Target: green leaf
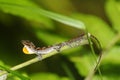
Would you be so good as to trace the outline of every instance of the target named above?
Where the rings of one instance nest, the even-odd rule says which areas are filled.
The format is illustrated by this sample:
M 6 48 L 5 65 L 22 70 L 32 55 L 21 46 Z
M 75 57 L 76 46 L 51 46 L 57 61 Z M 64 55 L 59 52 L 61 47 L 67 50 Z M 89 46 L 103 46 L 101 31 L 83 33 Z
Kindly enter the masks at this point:
M 76 80 L 73 74 L 68 66 L 68 64 L 67 66 L 65 62 L 62 62 L 62 66 L 65 71 L 65 72 L 67 75 L 71 80 Z
M 38 38 L 39 39 L 43 41 L 47 44 L 49 45 L 54 44 L 60 43 L 66 40 L 66 39 L 59 36 L 55 34 L 51 34 L 47 32 L 40 31 L 36 31 L 36 35 Z
M 89 32 L 95 36 L 100 42 L 103 48 L 104 48 L 108 45 L 115 35 L 113 31 L 111 30 L 109 25 L 99 18 L 95 16 L 82 14 L 74 14 L 73 17 L 77 19 L 81 20 L 85 23 L 88 30 L 88 32 Z
M 40 22 L 44 24 L 47 28 L 52 29 L 53 29 L 53 25 L 51 20 L 41 15 L 37 12 L 33 12 L 35 11 L 31 9 L 34 8 L 38 8 L 38 6 L 37 6 L 33 3 L 27 0 L 22 1 L 20 0 L 0 0 L 0 9 L 6 13 L 8 13 L 18 16 L 23 17 L 29 20 Z M 29 6 L 29 10 L 28 8 Z
M 32 80 L 70 80 L 66 77 L 67 78 L 63 77 L 59 77 L 58 75 L 50 73 L 36 73 L 31 75 Z
M 21 80 L 31 80 L 29 78 L 22 75 L 15 71 L 10 70 L 8 67 L 0 65 L 0 68 L 14 75 L 15 76 L 19 77 Z
M 103 58 L 102 63 L 103 64 L 110 63 L 111 64 L 120 65 L 120 57 L 119 59 L 120 53 L 120 46 L 116 46 L 112 48 L 109 52 L 110 53 L 106 53 L 106 56 Z
M 19 0 L 0 0 L 0 9 L 4 11 L 5 12 L 10 13 L 14 15 L 23 16 L 24 18 L 35 19 L 37 18 L 39 21 L 41 18 L 41 16 L 47 17 L 56 21 L 60 22 L 64 24 L 66 24 L 70 26 L 84 30 L 85 28 L 84 24 L 82 24 L 84 23 L 78 20 L 73 19 L 62 15 L 58 14 L 48 11 L 42 9 L 36 6 L 31 2 L 27 0 L 21 0 L 23 1 Z M 48 21 L 44 21 L 42 22 L 46 22 Z
M 0 60 L 0 65 L 4 65 L 3 61 Z
M 111 48 L 112 49 L 108 51 L 110 52 L 104 54 L 103 57 L 100 67 L 101 68 L 102 76 L 103 80 L 119 80 L 120 78 L 119 73 L 120 75 L 120 69 L 119 71 L 120 63 L 120 57 L 119 59 L 120 53 L 120 46 L 113 46 L 115 47 Z M 99 75 L 96 75 L 96 77 L 95 75 L 93 80 L 99 80 L 100 76 L 99 78 Z
M 108 0 L 106 1 L 105 10 L 108 17 L 111 22 L 112 25 L 116 31 L 120 32 L 120 2 L 116 2 L 115 0 Z
M 2 75 L 0 76 L 0 80 L 6 80 L 7 76 L 7 74 Z M 0 60 L 0 65 L 4 65 L 5 64 L 1 61 Z M 1 67 L 0 69 L 0 73 L 3 71 Z
M 78 70 L 79 74 L 83 76 L 87 76 L 91 69 L 93 69 L 93 64 L 94 60 L 93 55 L 90 55 L 92 54 L 88 52 L 89 54 L 81 56 L 82 57 L 78 56 L 74 56 L 70 57 L 70 60 L 74 63 L 77 70 Z M 86 53 L 84 54 L 88 53 L 86 51 L 82 52 L 80 50 L 80 53 Z
M 117 76 L 111 75 L 103 75 L 102 78 L 104 80 L 120 80 L 120 76 L 118 74 Z M 92 80 L 101 80 L 99 75 L 95 75 Z

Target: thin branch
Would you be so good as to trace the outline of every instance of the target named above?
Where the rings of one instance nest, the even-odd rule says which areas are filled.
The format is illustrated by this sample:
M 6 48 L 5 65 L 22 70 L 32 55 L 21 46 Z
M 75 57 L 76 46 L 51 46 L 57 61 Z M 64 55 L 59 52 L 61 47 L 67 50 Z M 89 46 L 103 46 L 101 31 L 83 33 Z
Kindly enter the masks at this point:
M 99 62 L 96 66 L 100 67 L 99 66 L 104 57 L 104 54 L 108 52 L 120 39 L 120 33 L 118 33 L 111 41 L 103 51 L 100 52 L 102 53 L 100 53 L 98 62 Z M 91 80 L 95 72 L 93 69 L 92 71 L 90 71 L 90 73 L 86 78 L 85 80 Z M 94 69 L 98 69 L 96 67 Z M 101 76 L 101 73 L 100 74 Z
M 32 64 L 47 58 L 52 56 L 64 50 L 68 49 L 82 45 L 88 44 L 87 36 L 85 35 L 83 35 L 77 38 L 73 39 L 72 39 L 68 41 L 66 41 L 66 43 L 67 45 L 62 46 L 59 51 L 55 50 L 54 50 L 49 53 L 45 55 L 41 55 L 42 57 L 42 58 L 41 60 L 39 56 L 37 56 L 37 57 L 32 59 L 20 64 L 13 67 L 10 69 L 14 71 L 15 70 L 17 70 Z M 1 73 L 0 71 L 0 75 L 6 74 L 7 72 L 6 71 L 2 71 Z M 59 43 L 61 44 L 57 44 L 60 45 L 64 43 Z M 76 41 L 76 42 L 75 43 L 75 41 Z M 69 43 L 70 43 L 70 44 L 69 45 Z
M 93 43 L 95 43 L 98 47 L 100 49 L 101 52 L 102 49 L 101 45 L 97 38 L 92 35 L 89 37 L 90 34 L 87 34 L 89 43 L 91 50 L 96 62 L 95 63 L 95 67 L 90 71 L 88 75 L 85 79 L 86 80 L 92 80 L 93 77 L 96 71 L 98 70 L 99 73 L 101 77 L 101 80 L 102 80 L 102 76 L 101 72 L 99 68 L 99 65 L 101 61 L 102 55 L 102 53 L 100 52 L 98 59 L 97 61 L 97 55 L 96 57 L 95 52 L 93 47 Z

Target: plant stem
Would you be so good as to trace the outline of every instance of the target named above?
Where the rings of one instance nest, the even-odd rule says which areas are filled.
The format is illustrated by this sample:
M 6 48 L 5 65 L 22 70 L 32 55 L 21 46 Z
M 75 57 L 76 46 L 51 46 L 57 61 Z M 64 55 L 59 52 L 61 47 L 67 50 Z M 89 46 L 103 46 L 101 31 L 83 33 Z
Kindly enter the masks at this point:
M 104 54 L 108 52 L 120 39 L 120 33 L 118 33 L 111 41 L 103 51 L 101 51 L 100 55 L 101 59 L 99 61 L 98 67 L 104 57 Z M 91 80 L 93 75 L 94 75 L 95 72 L 92 70 L 88 76 L 87 76 L 85 80 Z M 101 77 L 101 72 L 99 73 L 100 75 Z
M 30 60 L 20 64 L 15 66 L 10 69 L 12 70 L 16 70 L 21 69 L 21 68 L 29 65 L 35 63 L 39 61 L 39 58 L 35 57 L 37 58 L 34 58 Z
M 116 44 L 116 41 L 117 43 L 120 39 L 120 33 L 119 33 L 111 40 L 110 44 L 107 45 L 106 50 L 106 51 L 110 49 L 110 48 Z
M 49 57 L 54 55 L 64 50 L 72 48 L 72 47 L 71 47 L 67 45 L 62 47 L 61 46 L 60 51 L 54 50 L 51 52 L 45 55 L 42 55 L 42 59 L 40 59 L 40 56 L 36 56 L 38 57 L 32 59 L 20 64 L 15 66 L 10 69 L 14 71 L 15 70 L 16 70 L 20 69 L 29 65 L 37 62 Z M 80 42 L 79 40 L 79 44 L 77 41 L 77 44 L 82 45 L 88 44 L 87 36 L 85 34 L 84 36 L 80 36 L 79 39 L 81 37 Z M 6 74 L 7 72 L 6 71 L 2 71 L 1 73 L 0 71 L 0 75 Z M 75 47 L 79 46 L 77 45 L 75 46 L 74 47 Z M 71 44 L 72 44 L 72 43 L 71 42 Z
M 97 57 L 94 50 L 93 46 L 93 42 L 95 41 L 96 42 L 97 41 L 96 45 L 100 45 L 99 46 L 101 50 L 101 45 L 97 39 L 93 36 L 91 35 L 91 38 L 89 33 L 87 33 L 88 41 L 93 55 L 95 60 L 95 68 L 92 69 L 94 70 L 91 70 L 87 77 L 86 76 L 85 80 L 92 80 L 92 78 L 94 75 L 97 69 L 98 69 L 98 71 L 101 77 L 101 80 L 102 80 L 102 76 L 99 66 L 102 56 L 102 54 L 101 52 L 97 61 Z M 91 40 L 92 39 L 93 39 L 95 40 Z

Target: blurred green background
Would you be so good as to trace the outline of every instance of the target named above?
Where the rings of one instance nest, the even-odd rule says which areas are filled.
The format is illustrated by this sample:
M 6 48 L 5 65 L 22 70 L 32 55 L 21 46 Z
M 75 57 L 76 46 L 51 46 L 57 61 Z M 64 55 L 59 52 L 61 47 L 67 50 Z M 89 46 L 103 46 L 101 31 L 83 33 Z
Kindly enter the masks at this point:
M 35 45 L 41 47 L 56 44 L 70 39 L 79 35 L 84 32 L 86 32 L 82 29 L 80 29 L 63 24 L 56 20 L 54 20 L 49 17 L 43 15 L 39 15 L 35 9 L 34 11 L 34 7 L 38 9 L 38 7 L 47 11 L 53 12 L 58 14 L 63 15 L 79 20 L 84 23 L 88 31 L 98 38 L 103 48 L 104 49 L 108 48 L 108 46 L 112 41 L 115 42 L 115 37 L 119 37 L 120 25 L 120 1 L 118 0 L 0 0 L 0 61 L 7 65 L 11 67 L 19 64 L 31 59 L 35 57 L 37 55 L 25 55 L 22 51 L 23 44 L 22 46 L 21 41 L 22 40 L 29 40 L 35 43 Z M 64 51 L 57 55 L 51 57 L 39 62 L 33 64 L 19 70 L 19 72 L 24 74 L 28 76 L 33 80 L 83 80 L 88 74 L 93 67 L 94 59 L 90 49 L 89 46 L 81 46 L 79 47 Z M 114 45 L 115 46 L 111 46 L 105 54 L 105 56 L 102 62 L 100 67 L 102 74 L 103 80 L 120 80 L 120 58 L 119 60 L 120 51 L 119 46 L 120 48 L 119 38 Z M 99 80 L 99 74 L 97 71 L 93 79 L 95 80 Z M 13 77 L 11 77 L 7 80 L 13 80 L 11 79 L 19 80 Z M 32 8 L 30 10 L 26 8 L 23 7 L 28 6 Z M 51 15 L 47 14 L 49 15 L 47 16 L 53 16 Z M 11 5 L 8 4 L 9 2 Z M 7 3 L 8 5 L 6 6 Z M 17 8 L 20 7 L 22 8 Z M 65 17 L 60 17 L 63 18 Z

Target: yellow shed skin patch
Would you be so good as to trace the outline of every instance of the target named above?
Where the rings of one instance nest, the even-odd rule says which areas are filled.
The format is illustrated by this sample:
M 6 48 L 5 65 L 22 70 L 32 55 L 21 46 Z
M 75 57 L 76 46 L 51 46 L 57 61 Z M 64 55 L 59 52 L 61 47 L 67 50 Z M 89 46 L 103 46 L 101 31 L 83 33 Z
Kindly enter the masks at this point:
M 35 54 L 36 52 L 35 45 L 31 42 L 27 40 L 23 40 L 22 43 L 24 45 L 23 50 L 24 53 L 27 54 Z
M 23 52 L 26 54 L 30 54 L 28 50 L 27 51 L 26 47 L 23 47 Z

